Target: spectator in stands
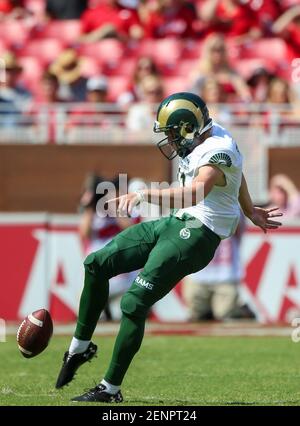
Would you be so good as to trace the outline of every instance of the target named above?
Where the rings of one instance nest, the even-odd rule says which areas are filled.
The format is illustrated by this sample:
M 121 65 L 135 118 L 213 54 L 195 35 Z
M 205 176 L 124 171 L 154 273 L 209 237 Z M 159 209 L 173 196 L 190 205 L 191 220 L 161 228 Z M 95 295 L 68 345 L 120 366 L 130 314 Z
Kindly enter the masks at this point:
M 49 17 L 53 19 L 59 20 L 63 20 L 80 19 L 81 15 L 87 8 L 89 0 L 46 0 L 46 12 Z
M 287 125 L 292 126 L 299 126 L 300 109 L 299 100 L 296 96 L 288 82 L 278 77 L 272 79 L 269 85 L 267 96 L 267 102 L 276 106 L 276 109 L 267 111 L 265 114 L 265 124 L 268 129 L 272 123 L 277 125 L 281 128 Z
M 42 82 L 41 89 L 42 87 L 41 96 L 41 101 L 46 103 L 48 104 L 60 102 L 62 101 L 59 96 L 59 82 L 57 76 L 46 70 L 43 75 L 42 77 L 41 84 Z
M 151 38 L 163 38 L 168 37 L 189 38 L 193 38 L 195 35 L 194 25 L 197 20 L 197 14 L 193 2 L 185 0 L 155 0 L 153 8 L 153 4 L 148 6 L 148 10 L 144 14 L 143 21 L 145 36 Z
M 43 74 L 41 81 L 41 96 L 38 102 L 35 102 L 27 115 L 28 119 L 27 122 L 33 126 L 34 132 L 40 139 L 45 138 L 47 143 L 52 144 L 56 144 L 58 137 L 58 131 L 60 124 L 64 119 L 64 112 L 62 107 L 60 107 L 62 100 L 59 96 L 59 82 L 57 76 L 46 70 Z
M 143 36 L 144 32 L 140 22 L 139 16 L 136 9 L 122 5 L 126 2 L 119 0 L 104 0 L 102 1 L 95 2 L 94 6 L 85 11 L 81 17 L 83 35 L 80 39 L 81 42 L 94 42 L 109 37 L 118 38 L 122 40 L 134 39 L 139 41 Z
M 204 80 L 201 90 L 199 94 L 209 107 L 210 114 L 219 122 L 224 124 L 228 124 L 231 120 L 231 116 L 229 111 L 225 104 L 227 101 L 227 96 L 223 89 L 222 85 L 213 77 L 209 77 Z
M 71 111 L 67 126 L 68 129 L 75 126 L 99 126 L 103 128 L 109 126 L 111 126 L 112 122 L 109 118 L 109 112 L 105 111 L 104 104 L 108 102 L 107 98 L 108 92 L 108 79 L 104 76 L 101 75 L 90 77 L 87 82 L 86 102 L 81 104 L 73 109 Z
M 300 217 L 300 193 L 293 181 L 286 175 L 282 174 L 277 174 L 272 177 L 270 181 L 269 190 L 269 206 L 277 206 L 286 218 Z
M 250 88 L 252 97 L 254 103 L 262 103 L 266 102 L 270 83 L 273 78 L 274 78 L 274 74 L 268 70 L 264 67 L 257 67 L 253 72 L 249 78 L 247 82 Z
M 248 3 L 250 7 L 254 12 L 261 28 L 264 36 L 272 36 L 272 27 L 275 20 L 279 17 L 282 12 L 283 5 L 284 1 L 280 0 L 249 0 Z
M 129 130 L 138 131 L 142 131 L 147 132 L 147 130 L 152 131 L 153 127 L 153 123 L 155 119 L 155 108 L 157 104 L 161 102 L 164 96 L 164 91 L 163 86 L 161 80 L 157 77 L 153 75 L 149 75 L 144 78 L 141 82 L 141 101 L 136 103 L 132 104 L 129 108 L 126 120 L 126 125 Z
M 19 80 L 22 72 L 22 68 L 13 52 L 7 51 L 1 56 L 1 61 L 4 65 L 4 70 L 1 70 L 0 87 L 0 126 L 9 127 L 17 125 L 22 123 L 22 113 L 28 109 L 31 98 L 31 93 L 20 84 Z
M 87 79 L 82 76 L 81 67 L 81 60 L 78 56 L 76 51 L 72 49 L 67 49 L 61 53 L 57 59 L 50 67 L 50 72 L 58 77 L 59 83 L 60 84 L 59 93 L 60 98 L 66 101 L 76 102 L 80 102 L 86 100 L 86 85 Z
M 287 45 L 289 46 L 294 57 L 299 57 L 300 47 L 300 6 L 299 4 L 285 11 L 274 23 L 272 28 L 274 34 L 283 37 L 287 41 Z
M 193 84 L 192 90 L 196 93 L 201 93 L 203 84 L 206 78 L 211 77 L 215 78 L 227 95 L 228 101 L 240 100 L 248 103 L 251 99 L 251 93 L 244 80 L 232 68 L 229 63 L 226 44 L 222 35 L 218 34 L 212 34 L 206 39 L 200 61 L 196 67 L 192 72 L 191 77 Z
M 108 81 L 106 77 L 104 76 L 95 76 L 88 79 L 87 84 L 87 102 L 94 103 L 103 103 L 107 102 L 108 86 Z
M 268 95 L 267 96 L 267 100 L 269 103 L 276 104 L 291 104 L 293 101 L 292 93 L 290 87 L 289 82 L 286 81 L 280 78 L 275 77 L 277 78 L 272 79 L 269 85 Z
M 151 75 L 159 78 L 160 73 L 154 61 L 151 57 L 143 56 L 138 59 L 135 70 L 133 74 L 132 80 L 129 87 L 127 91 L 121 94 L 117 100 L 120 105 L 124 106 L 130 103 L 135 102 L 142 100 L 143 92 L 141 88 L 141 81 L 147 76 Z
M 243 43 L 250 40 L 257 39 L 263 34 L 259 27 L 259 22 L 255 13 L 251 8 L 250 5 L 241 0 L 206 0 L 200 10 L 200 17 L 207 25 L 207 34 L 221 32 L 224 36 L 235 37 L 236 43 Z

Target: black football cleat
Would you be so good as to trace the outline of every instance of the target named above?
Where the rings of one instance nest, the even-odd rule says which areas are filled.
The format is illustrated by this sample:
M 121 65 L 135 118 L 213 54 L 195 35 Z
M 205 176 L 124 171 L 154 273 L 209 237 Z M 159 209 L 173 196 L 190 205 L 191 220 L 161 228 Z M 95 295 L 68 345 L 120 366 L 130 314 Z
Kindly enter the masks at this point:
M 77 370 L 80 366 L 86 362 L 91 360 L 96 354 L 97 350 L 97 345 L 90 342 L 89 346 L 83 353 L 75 354 L 69 357 L 69 351 L 65 352 L 63 360 L 63 364 L 57 379 L 56 386 L 57 389 L 61 388 L 71 382 Z
M 123 397 L 120 390 L 115 394 L 111 394 L 106 391 L 106 387 L 102 384 L 100 384 L 95 387 L 91 389 L 87 392 L 82 395 L 72 398 L 72 401 L 87 402 L 98 402 L 115 403 L 119 403 L 123 402 Z

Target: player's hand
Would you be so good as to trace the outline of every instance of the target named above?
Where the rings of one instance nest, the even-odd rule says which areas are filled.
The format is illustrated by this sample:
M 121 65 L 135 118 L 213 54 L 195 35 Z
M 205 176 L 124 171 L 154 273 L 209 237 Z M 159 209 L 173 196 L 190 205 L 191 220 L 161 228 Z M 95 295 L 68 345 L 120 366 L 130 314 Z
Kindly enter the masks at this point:
M 118 207 L 117 212 L 119 216 L 131 216 L 134 207 L 140 204 L 141 200 L 139 195 L 136 193 L 128 193 L 128 194 L 108 200 L 107 203 L 111 203 L 116 202 Z
M 270 208 L 266 209 L 258 207 L 254 207 L 252 215 L 249 218 L 254 224 L 262 229 L 264 233 L 266 233 L 268 229 L 276 229 L 282 225 L 282 223 L 277 221 L 273 220 L 273 218 L 280 217 L 284 214 L 280 213 L 282 212 L 278 212 L 278 207 Z

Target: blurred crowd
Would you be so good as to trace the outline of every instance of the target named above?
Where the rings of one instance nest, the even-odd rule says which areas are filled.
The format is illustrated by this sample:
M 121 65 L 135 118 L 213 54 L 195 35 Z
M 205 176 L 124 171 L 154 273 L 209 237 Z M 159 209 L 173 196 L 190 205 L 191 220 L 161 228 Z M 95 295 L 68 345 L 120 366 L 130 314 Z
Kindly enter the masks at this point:
M 52 129 L 61 111 L 49 106 L 53 103 L 60 103 L 67 108 L 66 129 L 89 124 L 106 128 L 115 124 L 114 114 L 104 106 L 111 102 L 122 116 L 121 124 L 130 130 L 136 131 L 152 127 L 154 107 L 171 92 L 186 90 L 199 94 L 209 104 L 213 117 L 226 124 L 237 118 L 243 123 L 244 115 L 241 109 L 233 115 L 230 105 L 255 103 L 267 130 L 270 124 L 269 104 L 274 105 L 278 110 L 279 119 L 282 125 L 299 125 L 300 107 L 300 74 L 297 70 L 300 47 L 300 0 L 292 0 L 53 0 L 0 0 L 0 128 L 6 128 L 18 125 L 33 125 L 47 113 L 50 141 Z M 74 107 L 68 105 L 75 102 L 81 104 Z M 246 123 L 250 124 L 248 110 Z

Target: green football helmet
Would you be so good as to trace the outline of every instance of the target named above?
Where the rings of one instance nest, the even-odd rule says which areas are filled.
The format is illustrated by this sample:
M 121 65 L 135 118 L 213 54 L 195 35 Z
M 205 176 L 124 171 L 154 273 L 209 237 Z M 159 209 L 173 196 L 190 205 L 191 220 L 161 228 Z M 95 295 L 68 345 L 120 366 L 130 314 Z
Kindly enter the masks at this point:
M 209 111 L 204 101 L 198 96 L 192 93 L 186 92 L 180 92 L 167 97 L 163 100 L 159 106 L 155 123 L 154 124 L 154 133 L 164 132 L 166 137 L 156 144 L 164 156 L 170 160 L 174 158 L 178 155 L 183 158 L 191 152 L 196 143 L 195 137 L 199 136 L 208 130 L 212 127 L 212 120 L 209 116 Z

